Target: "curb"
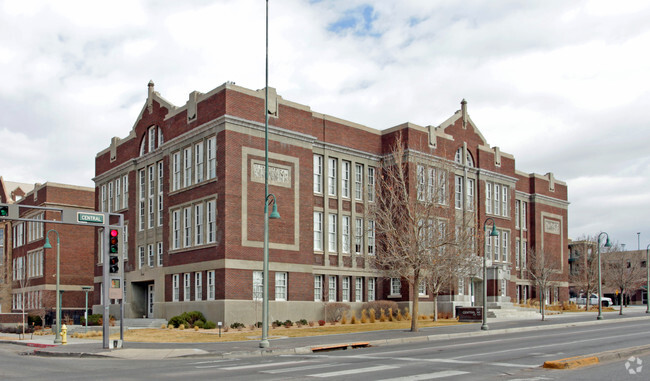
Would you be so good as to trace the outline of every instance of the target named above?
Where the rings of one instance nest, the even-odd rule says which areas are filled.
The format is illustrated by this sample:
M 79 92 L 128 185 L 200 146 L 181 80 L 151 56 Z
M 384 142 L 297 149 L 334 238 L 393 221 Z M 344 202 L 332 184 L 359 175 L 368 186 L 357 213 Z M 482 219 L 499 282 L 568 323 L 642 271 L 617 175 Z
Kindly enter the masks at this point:
M 563 359 L 545 362 L 542 367 L 550 369 L 571 369 L 595 364 L 606 361 L 626 359 L 629 356 L 638 356 L 650 353 L 650 345 L 644 345 L 635 347 L 613 350 L 588 355 L 572 357 Z

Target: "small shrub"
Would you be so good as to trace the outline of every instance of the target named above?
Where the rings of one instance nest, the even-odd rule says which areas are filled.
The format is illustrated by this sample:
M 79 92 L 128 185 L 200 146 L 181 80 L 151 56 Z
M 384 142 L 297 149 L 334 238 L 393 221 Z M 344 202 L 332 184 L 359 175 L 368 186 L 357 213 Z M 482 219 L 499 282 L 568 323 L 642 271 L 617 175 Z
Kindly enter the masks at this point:
M 184 324 L 180 324 L 178 328 L 181 330 L 184 330 L 185 329 L 185 325 Z
M 316 324 L 315 323 L 314 321 L 309 321 L 309 323 L 308 323 L 310 327 L 312 327 Z
M 229 331 L 229 327 L 226 325 L 227 326 L 223 326 L 223 330 L 224 332 L 228 332 Z
M 364 308 L 361 312 L 361 324 L 362 322 L 364 324 L 368 322 L 367 313 L 367 312 Z
M 161 324 L 161 327 L 159 328 L 163 329 L 167 328 L 167 325 L 165 324 Z
M 331 322 L 333 321 L 335 322 L 341 320 L 343 313 L 350 309 L 350 305 L 345 303 L 331 302 L 333 303 L 326 303 L 325 305 L 326 319 Z
M 380 319 L 379 317 L 380 322 L 386 322 L 387 318 L 385 314 L 385 312 L 383 308 L 380 311 Z
M 196 325 L 195 324 L 194 329 L 195 331 L 199 331 L 200 328 Z
M 353 311 L 352 313 L 351 320 L 350 319 L 350 324 L 357 324 L 359 323 L 356 317 L 356 315 Z
M 281 327 L 284 323 L 278 320 L 274 320 L 276 321 L 272 322 L 272 327 L 275 328 Z
M 406 307 L 405 310 L 404 318 L 407 320 L 411 320 L 412 316 L 410 312 L 408 307 Z
M 318 322 L 319 326 L 324 326 L 326 324 L 325 320 L 319 320 Z
M 341 324 L 347 324 L 347 311 L 343 311 L 343 313 L 341 319 L 340 318 Z
M 198 329 L 199 328 L 204 328 L 205 324 L 206 323 L 202 320 L 197 320 L 194 324 L 194 328 Z
M 257 328 L 262 328 L 263 324 L 261 321 L 259 321 L 255 323 L 256 327 Z
M 296 323 L 295 321 L 295 325 L 299 328 L 301 328 L 303 324 L 299 321 L 297 321 Z
M 235 329 L 240 329 L 245 327 L 246 326 L 242 323 L 238 322 L 235 322 L 230 325 L 230 328 Z
M 174 325 L 172 324 L 170 324 L 166 327 L 169 329 L 173 329 L 174 327 Z
M 287 319 L 283 324 L 285 326 L 292 326 L 293 324 L 293 322 L 292 321 Z
M 375 309 L 371 308 L 369 310 L 369 317 L 370 323 L 375 323 L 376 321 L 376 314 Z
M 203 326 L 204 329 L 212 329 L 216 328 L 216 323 L 215 323 L 211 321 L 206 321 Z
M 379 314 L 382 308 L 387 312 L 390 307 L 395 311 L 397 310 L 398 306 L 397 302 L 393 301 L 385 300 L 376 300 L 378 301 L 367 302 L 362 305 L 362 309 L 367 309 L 369 312 L 371 308 L 376 312 L 375 318 L 379 320 L 380 316 Z
M 307 320 L 303 318 L 304 319 L 300 319 L 300 324 L 305 325 L 309 324 L 308 323 L 308 321 Z
M 398 321 L 402 321 L 403 320 L 403 316 L 400 309 L 398 309 L 397 312 L 396 320 Z

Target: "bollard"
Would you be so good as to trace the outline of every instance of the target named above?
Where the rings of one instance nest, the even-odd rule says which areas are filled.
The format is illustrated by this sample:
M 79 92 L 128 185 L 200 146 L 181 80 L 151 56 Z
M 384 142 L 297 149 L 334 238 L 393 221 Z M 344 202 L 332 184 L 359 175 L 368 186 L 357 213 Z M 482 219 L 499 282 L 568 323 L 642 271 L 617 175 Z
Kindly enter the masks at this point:
M 67 327 L 64 323 L 61 328 L 61 343 L 62 345 L 66 345 L 67 343 Z

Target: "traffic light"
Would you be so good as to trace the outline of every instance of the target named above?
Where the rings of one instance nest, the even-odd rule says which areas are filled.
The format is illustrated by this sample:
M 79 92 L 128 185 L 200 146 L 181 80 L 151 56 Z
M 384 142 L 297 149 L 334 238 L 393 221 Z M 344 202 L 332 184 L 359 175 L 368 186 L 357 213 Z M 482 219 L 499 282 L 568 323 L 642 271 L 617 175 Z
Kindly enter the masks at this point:
M 9 207 L 6 205 L 0 205 L 0 217 L 8 217 L 9 213 Z
M 119 273 L 119 259 L 118 255 L 119 249 L 118 244 L 119 246 L 118 234 L 119 234 L 117 229 L 111 229 L 109 233 L 109 265 L 110 273 Z

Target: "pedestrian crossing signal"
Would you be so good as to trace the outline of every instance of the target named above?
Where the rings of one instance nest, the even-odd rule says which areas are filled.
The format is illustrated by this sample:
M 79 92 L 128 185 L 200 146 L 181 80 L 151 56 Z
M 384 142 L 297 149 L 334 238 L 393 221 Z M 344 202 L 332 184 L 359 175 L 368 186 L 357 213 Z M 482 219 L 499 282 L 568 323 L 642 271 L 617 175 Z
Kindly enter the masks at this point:
M 8 217 L 9 213 L 9 207 L 6 205 L 1 205 L 0 208 L 0 217 Z
M 109 265 L 110 273 L 118 273 L 119 271 L 119 260 L 118 256 L 111 255 L 109 259 Z

